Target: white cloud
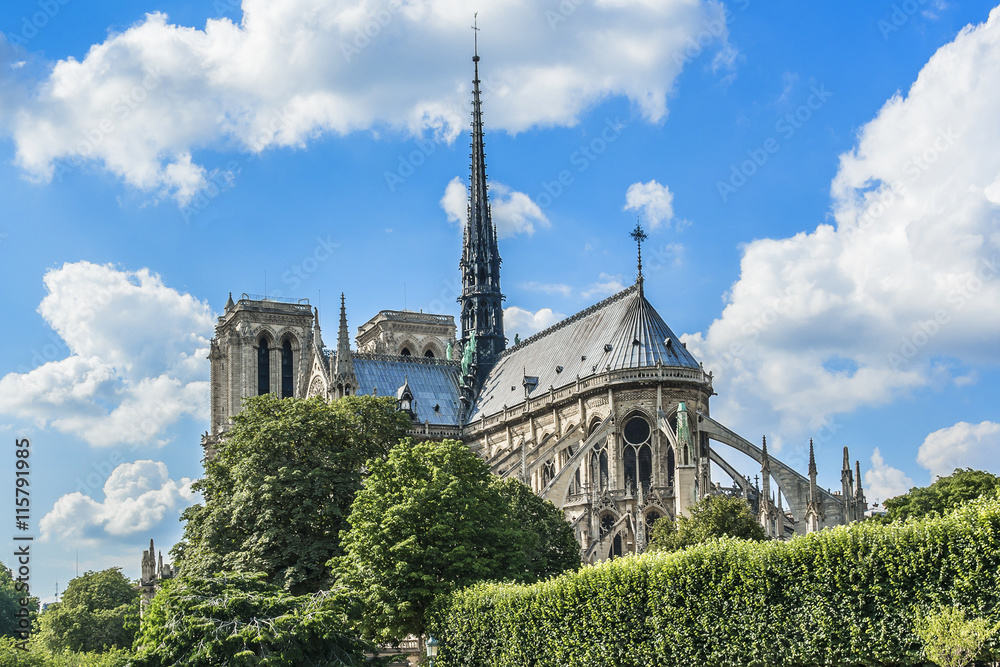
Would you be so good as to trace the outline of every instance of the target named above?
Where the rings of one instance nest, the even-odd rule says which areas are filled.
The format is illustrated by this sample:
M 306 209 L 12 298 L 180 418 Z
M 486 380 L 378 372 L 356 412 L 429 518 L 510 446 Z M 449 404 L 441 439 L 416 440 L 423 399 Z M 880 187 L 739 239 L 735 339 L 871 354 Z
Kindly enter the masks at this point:
M 63 163 L 95 162 L 135 188 L 185 202 L 206 185 L 212 169 L 192 161 L 192 154 L 204 148 L 258 152 L 273 147 L 302 147 L 320 135 L 388 128 L 452 141 L 468 123 L 470 62 L 441 54 L 469 53 L 468 6 L 451 0 L 415 2 L 296 0 L 243 0 L 241 22 L 213 18 L 201 29 L 171 24 L 165 14 L 155 12 L 90 48 L 83 59 L 62 59 L 34 83 L 27 100 L 6 114 L 13 117 L 18 164 L 33 178 L 46 182 Z M 610 96 L 627 96 L 646 119 L 656 123 L 667 115 L 667 93 L 672 89 L 694 37 L 711 34 L 704 28 L 710 20 L 720 27 L 709 48 L 731 55 L 721 3 L 679 0 L 650 3 L 598 2 L 555 24 L 544 4 L 499 0 L 480 18 L 484 33 L 481 72 L 489 127 L 517 132 L 538 126 L 571 126 L 586 109 Z
M 640 211 L 649 229 L 655 230 L 664 224 L 669 224 L 673 217 L 673 195 L 667 186 L 659 184 L 656 180 L 651 180 L 647 183 L 638 182 L 629 186 L 626 195 L 626 204 L 622 210 Z
M 492 218 L 499 238 L 508 238 L 521 233 L 531 236 L 534 232 L 536 224 L 542 227 L 550 227 L 550 222 L 540 208 L 527 194 L 513 190 L 504 184 L 494 181 L 489 187 L 489 195 Z M 447 185 L 440 204 L 450 222 L 463 226 L 468 219 L 468 189 L 462 178 L 456 176 Z
M 171 480 L 165 463 L 148 460 L 140 460 L 133 463 L 124 463 L 114 469 L 103 486 L 104 500 L 98 501 L 78 491 L 61 496 L 39 523 L 43 541 L 52 539 L 75 543 L 92 543 L 101 537 L 130 535 L 139 532 L 146 532 L 161 522 L 170 511 L 182 508 L 192 503 L 196 497 L 190 487 L 192 479 Z
M 530 291 L 539 292 L 547 294 L 557 294 L 566 297 L 572 296 L 573 288 L 565 284 L 553 284 L 541 283 L 534 281 L 530 281 L 520 284 L 520 288 Z
M 1000 214 L 990 190 L 1000 174 L 1000 124 L 1000 87 L 1000 9 L 995 9 L 986 24 L 966 29 L 930 59 L 905 97 L 896 94 L 860 132 L 857 147 L 840 158 L 840 168 L 831 187 L 835 225 L 824 224 L 790 238 L 756 240 L 745 247 L 739 280 L 733 285 L 723 314 L 704 332 L 684 337 L 691 351 L 715 372 L 720 400 L 715 410 L 724 420 L 746 427 L 778 424 L 786 433 L 818 428 L 839 413 L 887 402 L 977 362 L 999 360 L 994 342 L 1000 335 Z
M 966 467 L 1000 473 L 1000 423 L 985 421 L 978 424 L 959 422 L 954 425 L 929 434 L 919 448 L 917 459 L 918 463 L 930 471 L 932 478 L 950 475 L 957 469 Z
M 66 358 L 46 363 L 25 373 L 11 373 L 0 379 L 0 414 L 33 421 L 41 427 L 48 424 L 63 432 L 75 434 L 95 446 L 154 444 L 166 444 L 160 437 L 166 428 L 186 415 L 207 420 L 209 385 L 206 359 L 213 322 L 207 304 L 165 286 L 159 277 L 145 269 L 134 272 L 122 271 L 107 265 L 79 262 L 48 271 L 43 279 L 48 292 L 37 310 L 62 339 L 71 352 Z
M 871 457 L 871 468 L 864 473 L 864 486 L 866 490 L 866 496 L 871 501 L 881 503 L 888 499 L 905 493 L 914 486 L 913 482 L 903 471 L 886 464 L 877 446 Z
M 504 323 L 505 331 L 511 336 L 518 333 L 522 340 L 533 334 L 551 326 L 567 317 L 548 308 L 542 308 L 535 313 L 515 306 L 511 306 L 504 309 Z
M 602 298 L 616 293 L 626 288 L 620 275 L 610 275 L 603 272 L 599 274 L 598 282 L 593 283 L 580 293 L 584 299 Z

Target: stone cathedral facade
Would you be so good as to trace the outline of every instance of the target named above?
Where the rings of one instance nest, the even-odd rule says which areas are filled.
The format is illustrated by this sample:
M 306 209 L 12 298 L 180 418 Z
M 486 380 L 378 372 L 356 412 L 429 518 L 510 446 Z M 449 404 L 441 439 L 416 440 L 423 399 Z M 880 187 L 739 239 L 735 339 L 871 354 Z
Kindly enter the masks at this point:
M 634 285 L 512 346 L 504 335 L 499 246 L 490 211 L 477 54 L 474 63 L 470 196 L 461 257 L 460 329 L 451 316 L 384 309 L 360 327 L 352 350 L 343 294 L 335 346 L 325 346 L 317 310 L 306 302 L 245 295 L 235 301 L 230 296 L 211 344 L 211 429 L 202 442 L 209 457 L 225 434 L 244 397 L 267 393 L 285 397 L 321 396 L 328 401 L 355 394 L 390 395 L 412 416 L 414 437 L 460 439 L 487 461 L 495 475 L 518 478 L 563 510 L 579 541 L 584 563 L 644 550 L 654 521 L 682 514 L 708 493 L 744 497 L 770 537 L 782 538 L 860 519 L 867 508 L 857 464 L 852 471 L 846 447 L 840 492 L 819 488 L 811 444 L 809 469 L 804 475 L 768 454 L 766 440 L 754 445 L 711 417 L 713 375 L 701 366 L 645 297 L 641 267 L 642 229 L 632 232 L 639 245 L 639 271 Z M 733 449 L 759 462 L 761 482 L 753 483 L 725 459 Z M 731 480 L 726 486 L 712 480 L 712 466 Z

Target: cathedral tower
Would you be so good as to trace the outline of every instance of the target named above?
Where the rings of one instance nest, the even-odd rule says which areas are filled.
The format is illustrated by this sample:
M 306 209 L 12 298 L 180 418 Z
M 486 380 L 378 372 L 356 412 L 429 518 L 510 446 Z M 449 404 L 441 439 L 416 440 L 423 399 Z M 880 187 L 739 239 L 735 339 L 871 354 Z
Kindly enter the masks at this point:
M 464 376 L 463 381 L 474 396 L 481 388 L 484 380 L 506 346 L 503 325 L 502 295 L 500 285 L 500 260 L 496 229 L 492 221 L 488 197 L 479 75 L 478 68 L 479 57 L 477 50 L 473 60 L 475 64 L 471 153 L 470 192 L 467 223 L 463 237 L 463 254 L 460 262 L 463 290 L 459 301 L 461 305 L 461 341 L 463 353 L 471 342 L 473 347 L 462 356 L 468 362 L 463 365 Z

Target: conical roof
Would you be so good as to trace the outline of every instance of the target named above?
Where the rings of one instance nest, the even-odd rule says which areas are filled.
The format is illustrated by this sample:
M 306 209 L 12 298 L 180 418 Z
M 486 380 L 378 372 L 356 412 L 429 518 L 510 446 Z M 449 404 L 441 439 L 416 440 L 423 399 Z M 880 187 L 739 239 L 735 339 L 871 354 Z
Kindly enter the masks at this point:
M 489 416 L 524 401 L 524 377 L 538 377 L 536 388 L 528 395 L 537 397 L 551 386 L 557 389 L 605 371 L 661 366 L 700 373 L 702 368 L 645 297 L 638 283 L 527 339 L 516 346 L 505 351 L 488 376 L 471 417 Z

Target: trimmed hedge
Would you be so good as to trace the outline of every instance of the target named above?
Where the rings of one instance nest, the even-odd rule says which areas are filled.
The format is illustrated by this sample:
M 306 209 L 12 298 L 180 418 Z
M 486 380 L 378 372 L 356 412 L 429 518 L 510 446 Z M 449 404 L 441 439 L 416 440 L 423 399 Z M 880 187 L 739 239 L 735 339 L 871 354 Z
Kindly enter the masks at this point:
M 649 554 L 610 561 L 529 586 L 481 584 L 440 599 L 430 621 L 431 632 L 442 641 L 436 667 L 549 667 L 709 666 L 924 665 L 924 654 L 913 627 L 914 614 L 957 604 L 969 614 L 1000 622 L 1000 499 L 982 499 L 942 517 L 885 525 L 866 522 L 820 532 L 785 542 L 716 541 L 671 554 Z M 1000 640 L 995 636 L 983 649 L 987 656 L 1000 659 Z

